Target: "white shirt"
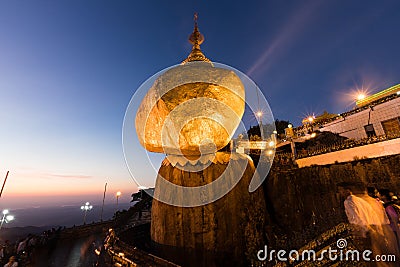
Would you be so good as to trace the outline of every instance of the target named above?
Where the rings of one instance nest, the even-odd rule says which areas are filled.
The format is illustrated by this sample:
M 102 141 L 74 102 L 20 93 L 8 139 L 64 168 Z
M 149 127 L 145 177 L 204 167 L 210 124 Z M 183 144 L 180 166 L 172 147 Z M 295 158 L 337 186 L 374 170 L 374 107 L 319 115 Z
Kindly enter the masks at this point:
M 3 266 L 5 267 L 18 267 L 18 262 L 13 262 L 15 263 L 8 263 Z
M 361 226 L 378 225 L 382 225 L 390 223 L 387 216 L 385 211 L 383 205 L 377 201 L 377 200 L 366 195 L 357 196 L 353 195 L 349 195 L 344 202 L 345 209 L 347 217 L 350 223 Z

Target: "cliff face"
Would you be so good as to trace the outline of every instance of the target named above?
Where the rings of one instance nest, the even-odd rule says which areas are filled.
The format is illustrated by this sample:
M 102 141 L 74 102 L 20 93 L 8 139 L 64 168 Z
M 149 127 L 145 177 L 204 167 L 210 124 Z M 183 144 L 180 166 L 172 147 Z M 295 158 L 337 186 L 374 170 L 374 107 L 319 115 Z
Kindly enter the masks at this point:
M 221 198 L 208 204 L 196 207 L 178 207 L 165 204 L 154 199 L 152 207 L 151 236 L 159 253 L 164 257 L 184 266 L 245 266 L 253 261 L 259 248 L 266 242 L 263 235 L 265 212 L 265 205 L 262 188 L 250 194 L 247 190 L 255 169 L 253 162 L 249 161 L 241 179 L 231 191 Z M 188 187 L 201 186 L 212 182 L 221 176 L 227 167 L 226 163 L 217 162 L 212 164 L 204 170 L 197 172 L 189 172 L 178 169 L 170 164 L 161 166 L 159 174 L 172 183 Z M 238 168 L 243 165 L 233 161 L 233 168 Z M 159 193 L 156 191 L 164 189 L 156 186 L 155 196 Z M 170 192 L 170 194 L 179 194 L 179 192 Z
M 368 186 L 373 186 L 379 189 L 389 189 L 394 192 L 400 193 L 400 154 L 381 158 L 360 160 L 347 163 L 308 167 L 288 170 L 280 170 L 278 165 L 273 166 L 264 185 L 268 213 L 272 220 L 275 227 L 272 227 L 276 237 L 274 241 L 275 245 L 282 247 L 298 248 L 318 235 L 341 222 L 347 222 L 344 212 L 343 201 L 337 192 L 336 184 L 343 181 L 362 181 Z
M 254 171 L 253 163 L 249 162 L 242 178 L 232 191 L 219 200 L 203 206 L 188 208 L 176 207 L 153 200 L 151 234 L 156 250 L 164 257 L 184 266 L 218 266 L 222 265 L 241 266 L 252 263 L 258 250 L 265 245 L 276 248 L 297 249 L 326 231 L 347 220 L 344 212 L 343 201 L 337 192 L 336 184 L 343 181 L 362 181 L 368 186 L 373 186 L 379 189 L 389 189 L 396 193 L 400 192 L 400 155 L 372 159 L 358 160 L 352 162 L 303 168 L 283 169 L 277 165 L 273 166 L 263 186 L 253 193 L 248 193 L 248 186 Z M 158 173 L 170 182 L 189 187 L 199 186 L 211 182 L 225 170 L 226 164 L 216 163 L 200 172 L 185 172 L 169 164 L 161 167 Z M 180 192 L 171 192 L 172 195 Z

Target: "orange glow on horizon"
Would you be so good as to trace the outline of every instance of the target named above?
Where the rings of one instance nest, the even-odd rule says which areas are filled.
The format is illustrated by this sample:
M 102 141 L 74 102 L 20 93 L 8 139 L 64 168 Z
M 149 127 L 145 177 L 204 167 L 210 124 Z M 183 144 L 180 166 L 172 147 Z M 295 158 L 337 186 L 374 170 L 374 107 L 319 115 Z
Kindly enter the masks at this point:
M 33 197 L 38 198 L 42 197 L 46 198 L 51 197 L 60 197 L 89 196 L 89 195 L 98 196 L 100 200 L 104 192 L 104 183 L 106 182 L 105 178 L 96 175 L 78 174 L 69 174 L 26 168 L 27 169 L 21 168 L 17 169 L 11 169 L 2 195 L 2 199 L 15 198 L 19 197 L 29 203 L 29 197 Z M 137 186 L 130 180 L 126 178 L 126 181 L 108 181 L 107 195 L 114 195 L 119 188 L 124 187 L 128 192 L 126 195 L 126 199 L 130 196 L 129 192 L 134 193 L 138 190 Z M 5 177 L 1 177 L 0 182 L 3 183 Z

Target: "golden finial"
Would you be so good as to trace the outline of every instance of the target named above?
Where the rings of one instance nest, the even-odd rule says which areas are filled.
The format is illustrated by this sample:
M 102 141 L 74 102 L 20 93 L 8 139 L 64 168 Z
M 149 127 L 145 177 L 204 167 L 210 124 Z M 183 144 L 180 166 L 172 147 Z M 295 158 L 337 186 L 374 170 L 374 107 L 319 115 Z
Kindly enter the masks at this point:
M 200 43 L 201 45 L 204 41 L 204 36 L 199 32 L 197 22 L 198 18 L 198 14 L 196 12 L 194 15 L 194 29 L 192 33 L 189 37 L 189 42 L 193 45 L 192 50 L 188 57 L 181 63 L 184 64 L 193 61 L 199 61 L 212 62 L 207 58 L 205 57 L 200 48 Z
M 197 27 L 198 14 L 196 11 L 194 14 L 194 18 L 195 26 Z

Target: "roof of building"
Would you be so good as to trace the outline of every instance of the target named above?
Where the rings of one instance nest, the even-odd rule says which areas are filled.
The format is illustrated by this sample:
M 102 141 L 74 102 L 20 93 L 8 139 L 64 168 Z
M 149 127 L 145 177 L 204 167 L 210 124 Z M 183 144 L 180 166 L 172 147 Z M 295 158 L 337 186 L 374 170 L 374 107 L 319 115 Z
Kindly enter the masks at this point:
M 365 106 L 373 102 L 383 98 L 390 95 L 395 94 L 400 94 L 400 83 L 389 88 L 383 90 L 365 98 L 361 100 L 356 101 L 356 105 L 359 107 Z

